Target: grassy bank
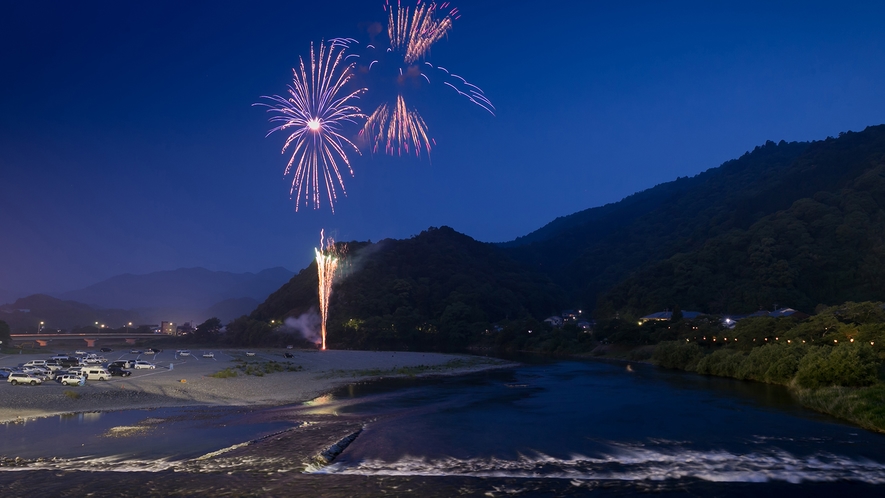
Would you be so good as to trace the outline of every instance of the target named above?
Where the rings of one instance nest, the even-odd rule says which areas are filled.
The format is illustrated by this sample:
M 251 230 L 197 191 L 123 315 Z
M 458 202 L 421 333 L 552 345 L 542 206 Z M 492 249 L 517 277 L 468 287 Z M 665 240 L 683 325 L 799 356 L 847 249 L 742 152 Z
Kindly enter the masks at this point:
M 880 383 L 872 386 L 856 388 L 846 387 L 830 387 L 815 389 L 794 388 L 792 391 L 799 401 L 808 408 L 846 420 L 866 429 L 885 433 L 885 384 Z
M 770 344 L 743 351 L 735 349 L 719 349 L 711 352 L 691 342 L 666 341 L 657 345 L 651 357 L 652 362 L 662 367 L 710 375 L 782 385 L 786 386 L 804 406 L 851 422 L 870 430 L 885 432 L 885 384 L 880 377 L 881 361 L 869 344 L 849 342 L 832 346 L 810 346 L 806 344 Z

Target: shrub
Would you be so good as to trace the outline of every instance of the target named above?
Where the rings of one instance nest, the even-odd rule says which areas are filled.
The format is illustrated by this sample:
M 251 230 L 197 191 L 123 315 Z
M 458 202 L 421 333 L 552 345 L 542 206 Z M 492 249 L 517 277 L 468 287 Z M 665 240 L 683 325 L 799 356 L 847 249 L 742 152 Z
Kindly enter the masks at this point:
M 226 378 L 237 377 L 238 373 L 234 369 L 230 368 L 225 368 L 225 369 L 215 373 L 211 374 L 210 377 L 217 378 Z
M 809 349 L 803 345 L 770 344 L 755 348 L 746 356 L 738 372 L 737 378 L 755 380 L 770 383 L 786 385 L 792 380 L 796 373 L 800 361 Z
M 662 367 L 667 368 L 687 370 L 693 370 L 702 356 L 702 352 L 699 346 L 693 343 L 674 341 L 669 341 L 658 344 L 652 356 L 652 360 Z
M 847 343 L 832 347 L 814 347 L 799 363 L 796 379 L 799 386 L 806 388 L 818 388 L 828 386 L 867 386 L 872 384 L 877 380 L 878 358 L 871 346 L 860 343 Z
M 743 353 L 727 349 L 721 349 L 703 358 L 698 362 L 697 369 L 698 373 L 719 376 L 741 378 L 737 375 L 741 369 L 741 365 L 744 359 Z

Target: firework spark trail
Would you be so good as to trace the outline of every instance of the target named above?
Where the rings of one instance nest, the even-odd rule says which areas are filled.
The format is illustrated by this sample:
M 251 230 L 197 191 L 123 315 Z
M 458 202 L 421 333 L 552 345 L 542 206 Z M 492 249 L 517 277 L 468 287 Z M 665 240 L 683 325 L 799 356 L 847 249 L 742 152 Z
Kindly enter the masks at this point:
M 396 10 L 388 3 L 384 5 L 388 13 L 388 34 L 392 50 L 404 52 L 404 60 L 405 64 L 411 64 L 426 56 L 431 46 L 444 37 L 452 27 L 453 19 L 459 18 L 457 9 L 453 8 L 439 19 L 435 16 L 439 10 L 444 10 L 449 6 L 447 2 L 438 7 L 436 3 L 431 2 L 426 4 L 419 1 L 411 15 L 408 7 L 403 8 L 398 1 Z
M 352 71 L 355 63 L 342 64 L 346 43 L 334 40 L 327 45 L 321 42 L 316 50 L 311 42 L 309 75 L 303 59 L 299 56 L 299 70 L 293 69 L 293 83 L 289 87 L 289 98 L 277 95 L 261 97 L 271 100 L 272 104 L 253 104 L 268 107 L 268 112 L 276 113 L 268 120 L 273 123 L 282 123 L 269 130 L 268 136 L 273 132 L 294 129 L 287 139 L 282 149 L 282 154 L 292 147 L 292 155 L 285 169 L 284 177 L 294 170 L 290 196 L 295 192 L 296 212 L 303 198 L 306 206 L 312 201 L 315 210 L 320 207 L 320 173 L 328 196 L 331 209 L 334 214 L 334 203 L 337 199 L 336 180 L 345 196 L 346 192 L 338 160 L 342 161 L 352 176 L 353 171 L 345 149 L 349 147 L 359 155 L 359 148 L 343 135 L 345 123 L 358 124 L 357 120 L 366 117 L 357 106 L 350 103 L 365 92 L 365 87 L 348 93 L 344 88 L 353 75 Z
M 394 79 L 396 87 L 396 99 L 378 105 L 367 119 L 360 134 L 372 147 L 373 152 L 381 150 L 390 155 L 414 152 L 419 158 L 423 149 L 429 156 L 433 140 L 428 134 L 428 127 L 422 117 L 403 95 L 403 88 L 408 80 L 422 78 L 430 85 L 433 78 L 422 70 L 425 66 L 441 71 L 433 76 L 474 104 L 494 115 L 494 106 L 479 87 L 442 67 L 437 67 L 425 60 L 423 65 L 419 63 L 428 56 L 431 46 L 445 37 L 452 28 L 453 21 L 460 17 L 459 11 L 447 2 L 440 4 L 419 0 L 413 8 L 405 7 L 399 2 L 393 4 L 388 1 L 383 5 L 388 17 L 387 33 L 390 46 L 378 48 L 373 43 L 365 46 L 372 51 L 362 55 L 368 57 L 366 69 L 370 73 L 377 64 L 384 71 L 395 71 L 399 74 Z M 352 38 L 340 38 L 333 41 L 336 45 L 351 49 L 360 43 Z M 351 53 L 347 57 L 361 58 L 358 54 Z
M 427 126 L 423 119 L 417 112 L 408 108 L 403 97 L 398 95 L 393 110 L 385 103 L 380 105 L 366 121 L 365 129 L 373 130 L 377 128 L 380 132 L 375 134 L 373 151 L 378 152 L 380 144 L 384 143 L 385 152 L 392 156 L 395 150 L 399 150 L 400 155 L 404 149 L 409 154 L 410 142 L 416 151 L 420 151 L 423 144 L 429 154 L 431 148 L 430 144 L 431 140 L 427 134 Z
M 324 230 L 321 230 L 320 249 L 315 249 L 318 274 L 318 290 L 321 319 L 321 349 L 326 350 L 326 328 L 328 313 L 329 299 L 331 294 L 333 281 L 338 265 L 338 255 L 336 247 L 332 238 L 324 238 Z

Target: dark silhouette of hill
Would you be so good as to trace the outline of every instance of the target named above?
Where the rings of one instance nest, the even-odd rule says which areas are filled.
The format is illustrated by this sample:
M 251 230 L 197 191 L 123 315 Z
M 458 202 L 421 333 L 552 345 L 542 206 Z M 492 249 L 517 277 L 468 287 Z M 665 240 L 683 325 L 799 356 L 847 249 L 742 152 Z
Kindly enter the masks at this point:
M 500 246 L 511 256 L 545 273 L 571 293 L 573 304 L 592 308 L 601 295 L 608 310 L 626 308 L 642 313 L 678 304 L 684 309 L 726 312 L 744 311 L 776 303 L 799 307 L 850 300 L 883 299 L 882 289 L 868 280 L 878 273 L 880 237 L 876 232 L 880 205 L 880 188 L 876 171 L 885 156 L 885 126 L 876 126 L 811 143 L 768 142 L 739 158 L 690 178 L 682 178 L 627 197 L 620 202 L 562 217 L 535 232 Z M 761 245 L 769 247 L 768 258 L 746 256 Z
M 879 127 L 860 133 L 847 133 L 838 139 L 815 143 L 796 162 L 784 178 L 753 198 L 754 205 L 767 214 L 748 227 L 736 227 L 712 237 L 693 249 L 647 265 L 608 292 L 605 297 L 606 307 L 640 310 L 660 307 L 664 303 L 678 303 L 682 306 L 709 312 L 750 312 L 779 304 L 810 311 L 820 304 L 834 305 L 849 301 L 882 301 L 885 297 L 885 129 Z
M 546 277 L 513 260 L 492 244 L 481 243 L 448 227 L 429 229 L 412 238 L 404 240 L 386 240 L 376 243 L 354 242 L 346 244 L 347 254 L 330 300 L 329 343 L 332 347 L 353 347 L 433 349 L 456 349 L 466 346 L 478 334 L 482 334 L 495 322 L 532 316 L 541 317 L 557 312 L 565 297 L 561 290 Z M 271 322 L 316 313 L 317 293 L 317 266 L 313 263 L 266 299 L 248 318 L 254 321 Z M 227 328 L 234 342 L 238 333 L 249 334 L 249 324 L 236 322 Z
M 55 330 L 59 329 L 68 330 L 75 328 L 94 326 L 96 322 L 110 328 L 119 328 L 131 322 L 135 325 L 141 324 L 142 317 L 136 312 L 127 310 L 113 309 L 103 309 L 99 310 L 82 303 L 68 300 L 61 300 L 44 294 L 37 294 L 18 299 L 13 303 L 0 306 L 0 320 L 6 321 L 14 333 L 28 332 L 36 332 L 41 321 L 45 330 Z

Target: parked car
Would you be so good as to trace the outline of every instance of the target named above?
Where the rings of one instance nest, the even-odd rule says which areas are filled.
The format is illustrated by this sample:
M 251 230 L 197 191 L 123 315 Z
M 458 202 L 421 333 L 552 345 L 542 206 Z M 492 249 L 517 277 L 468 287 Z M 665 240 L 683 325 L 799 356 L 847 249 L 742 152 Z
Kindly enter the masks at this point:
M 51 371 L 56 371 L 61 370 L 63 366 L 55 360 L 51 360 L 45 364 L 44 367 L 45 368 L 49 369 Z
M 136 361 L 134 367 L 136 369 L 155 369 L 156 367 L 155 365 L 146 361 L 143 361 L 139 360 L 141 361 Z
M 57 379 L 62 385 L 67 386 L 81 386 L 85 385 L 86 378 L 82 376 L 73 374 L 66 374 L 61 376 Z
M 41 367 L 46 365 L 47 361 L 48 360 L 31 360 L 21 365 L 24 367 L 34 367 L 39 366 Z
M 251 357 L 255 356 L 255 353 L 253 352 L 246 352 L 246 356 Z
M 5 367 L 0 367 L 0 378 L 4 378 L 8 377 L 11 372 L 15 371 L 11 368 Z
M 105 353 L 112 352 L 113 350 L 113 349 L 106 347 L 100 348 L 99 352 Z
M 51 357 L 50 360 L 54 360 L 57 361 L 62 360 L 66 360 L 70 358 L 70 356 L 66 354 L 56 354 Z
M 43 381 L 39 378 L 35 377 L 23 372 L 14 372 L 9 375 L 6 381 L 13 385 L 24 384 L 35 385 L 42 384 Z
M 154 355 L 160 352 L 162 350 L 157 349 L 149 348 L 144 351 L 145 356 L 146 355 Z
M 108 366 L 108 368 L 113 367 L 125 369 L 133 367 L 137 360 L 117 360 L 112 362 Z
M 57 362 L 58 363 L 64 367 L 69 367 L 79 365 L 79 358 L 73 357 L 67 357 L 69 358 L 58 360 L 56 360 Z
M 292 353 L 288 352 L 287 352 L 283 355 L 287 358 L 292 358 L 295 356 Z
M 130 354 L 133 354 L 138 355 L 143 354 L 143 351 L 135 349 L 131 349 L 133 350 L 130 350 Z
M 105 381 L 110 379 L 111 375 L 109 371 L 103 368 L 87 368 L 85 371 L 85 376 L 86 380 L 96 380 Z
M 180 356 L 190 356 L 191 354 L 192 353 L 188 350 L 187 349 L 183 350 L 178 350 L 177 353 Z
M 87 352 L 82 350 L 78 350 L 73 353 L 77 356 L 84 356 L 88 353 Z
M 50 370 L 39 367 L 22 367 L 21 372 L 34 377 L 38 378 L 42 380 L 50 380 Z
M 130 370 L 126 370 L 120 367 L 111 365 L 106 370 L 113 376 L 117 376 L 126 377 L 130 376 L 132 372 Z
M 83 375 L 83 371 L 84 369 L 83 367 L 75 366 L 76 367 L 71 367 L 67 369 L 67 373 L 73 375 Z
M 204 358 L 213 358 L 214 360 L 214 353 L 210 352 L 206 352 L 208 353 L 203 353 L 202 356 Z

